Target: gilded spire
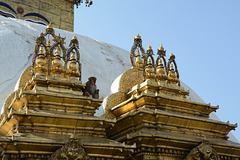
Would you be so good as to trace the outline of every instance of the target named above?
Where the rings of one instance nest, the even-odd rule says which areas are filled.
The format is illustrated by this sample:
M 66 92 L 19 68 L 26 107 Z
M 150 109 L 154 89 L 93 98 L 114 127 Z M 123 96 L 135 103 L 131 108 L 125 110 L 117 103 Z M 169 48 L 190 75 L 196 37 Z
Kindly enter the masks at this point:
M 159 49 L 160 51 L 164 51 L 164 50 L 162 43 Z
M 75 54 L 73 53 L 71 53 L 71 57 L 70 64 L 68 66 L 67 77 L 71 77 L 73 79 L 78 79 L 76 78 L 80 77 L 80 72 L 78 70 L 78 64 L 76 63 Z
M 61 57 L 61 53 L 60 48 L 57 48 L 55 52 L 55 56 L 53 61 L 52 62 L 52 69 L 51 73 L 56 76 L 59 77 L 60 77 L 62 72 L 63 72 Z
M 47 47 L 51 47 L 51 44 L 49 38 L 47 42 Z
M 58 47 L 55 53 L 55 56 L 59 56 L 60 58 L 61 52 L 59 47 Z
M 71 55 L 71 60 L 73 60 L 74 59 L 75 61 L 75 54 L 73 52 Z
M 167 75 L 166 74 L 166 70 L 165 70 L 161 59 L 159 59 L 157 68 L 156 72 L 157 76 L 156 74 L 157 78 L 155 78 L 159 81 L 163 81 L 162 80 L 164 81 L 168 79 Z
M 138 48 L 137 49 L 136 57 L 135 64 L 137 68 L 143 68 L 143 61 Z
M 51 21 L 47 26 L 47 28 L 53 28 L 52 25 Z
M 43 55 L 43 48 L 41 47 L 40 46 L 39 55 Z
M 72 39 L 74 40 L 77 40 L 76 34 L 75 33 Z
M 141 39 L 141 36 L 139 34 L 139 32 L 137 36 L 135 36 L 135 39 Z
M 152 50 L 152 48 L 150 44 L 149 45 L 147 49 L 148 50 Z
M 145 69 L 145 77 L 146 81 L 148 79 L 155 79 L 155 75 L 153 66 L 152 65 L 151 59 L 148 59 L 146 68 Z
M 34 69 L 37 77 L 38 76 L 45 76 L 46 70 L 47 72 L 46 63 L 47 63 L 45 59 L 44 53 L 43 52 L 43 48 L 41 47 L 39 51 L 38 56 L 36 62 L 35 68 Z
M 170 64 L 170 70 L 168 76 L 170 85 L 171 84 L 176 84 L 180 81 L 179 80 L 177 77 L 177 73 L 176 75 L 175 71 L 173 67 L 173 64 Z

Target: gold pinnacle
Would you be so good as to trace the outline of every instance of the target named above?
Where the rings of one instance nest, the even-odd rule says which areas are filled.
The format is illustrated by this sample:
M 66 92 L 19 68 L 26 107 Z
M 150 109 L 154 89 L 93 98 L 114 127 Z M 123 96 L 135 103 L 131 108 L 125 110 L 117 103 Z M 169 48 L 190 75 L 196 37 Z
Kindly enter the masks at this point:
M 140 53 L 138 48 L 137 47 L 137 51 L 136 55 L 139 56 L 140 56 Z
M 152 46 L 151 48 L 150 43 L 147 49 L 148 50 L 152 50 Z
M 51 21 L 47 26 L 47 28 L 53 28 L 52 25 Z
M 56 57 L 57 56 L 60 56 L 61 54 L 60 48 L 58 47 L 55 52 Z
M 159 49 L 159 50 L 163 51 L 164 49 L 162 45 L 162 43 Z
M 159 59 L 159 65 L 162 64 L 162 61 L 163 60 Z
M 51 45 L 50 40 L 48 38 L 47 47 L 50 47 Z
M 75 33 L 72 39 L 77 39 L 76 35 Z
M 141 39 L 141 36 L 139 34 L 139 32 L 137 36 L 135 36 L 135 39 Z
M 172 53 L 170 53 L 170 57 L 174 56 L 174 54 Z
M 75 54 L 73 52 L 71 55 L 71 59 L 75 59 Z
M 39 54 L 43 54 L 43 49 L 44 48 L 40 47 Z
M 151 58 L 150 60 L 149 58 L 147 64 L 149 64 L 150 66 L 151 62 Z

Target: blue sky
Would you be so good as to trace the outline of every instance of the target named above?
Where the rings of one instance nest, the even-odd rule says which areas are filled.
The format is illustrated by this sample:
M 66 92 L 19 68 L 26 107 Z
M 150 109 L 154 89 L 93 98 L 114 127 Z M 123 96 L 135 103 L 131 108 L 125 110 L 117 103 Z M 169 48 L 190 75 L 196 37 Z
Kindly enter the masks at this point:
M 172 51 L 175 55 L 181 80 L 194 90 L 206 103 L 210 103 L 214 106 L 219 105 L 219 108 L 216 113 L 221 120 L 225 122 L 229 121 L 232 124 L 238 123 L 239 127 L 233 133 L 240 141 L 240 84 L 239 63 L 240 55 L 239 51 L 240 35 L 240 0 L 234 0 L 229 1 L 223 0 L 213 0 L 209 1 L 205 0 L 200 1 L 188 0 L 183 1 L 175 0 L 146 0 L 131 0 L 127 1 L 115 0 L 93 0 L 93 5 L 88 8 L 81 6 L 75 10 L 75 32 L 95 39 L 115 45 L 126 50 L 130 51 L 133 41 L 134 36 L 138 33 L 142 36 L 144 49 L 147 49 L 149 43 L 155 52 L 155 53 L 162 43 L 167 52 L 167 59 Z

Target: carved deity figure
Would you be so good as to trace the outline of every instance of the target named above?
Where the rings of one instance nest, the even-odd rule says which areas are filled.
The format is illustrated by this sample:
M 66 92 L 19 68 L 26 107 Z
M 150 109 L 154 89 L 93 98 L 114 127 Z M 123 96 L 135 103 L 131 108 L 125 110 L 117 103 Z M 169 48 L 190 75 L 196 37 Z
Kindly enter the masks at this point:
M 85 89 L 84 91 L 84 95 L 86 96 L 90 96 L 91 94 L 93 98 L 99 99 L 99 89 L 97 89 L 96 84 L 96 82 L 97 78 L 95 77 L 91 77 L 89 78 L 88 79 L 88 83 L 87 81 Z
M 74 136 L 75 137 L 71 137 L 67 143 L 61 148 L 54 153 L 52 155 L 49 159 L 50 160 L 91 160 L 91 159 L 87 154 L 84 149 L 79 140 Z
M 217 153 L 210 145 L 208 141 L 204 140 L 203 141 L 199 146 L 198 146 L 191 151 L 185 159 L 186 160 L 220 160 L 220 159 Z

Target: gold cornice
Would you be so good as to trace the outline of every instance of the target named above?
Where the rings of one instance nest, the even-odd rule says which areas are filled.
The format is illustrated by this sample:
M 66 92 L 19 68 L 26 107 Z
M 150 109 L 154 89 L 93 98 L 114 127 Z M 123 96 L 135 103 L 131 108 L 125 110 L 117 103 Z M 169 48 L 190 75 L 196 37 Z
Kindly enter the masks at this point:
M 5 153 L 14 153 L 19 152 L 16 148 L 21 146 L 21 153 L 26 154 L 36 154 L 40 153 L 47 154 L 51 154 L 56 150 L 62 146 L 66 141 L 66 139 L 50 139 L 46 138 L 42 139 L 42 138 L 35 135 L 27 134 L 22 134 L 23 137 L 20 138 L 21 137 L 14 136 L 14 139 L 12 139 L 12 136 L 8 136 L 8 139 L 6 139 L 0 138 L 0 143 L 4 143 L 5 145 Z M 134 152 L 136 145 L 127 145 L 127 144 L 114 141 L 104 138 L 95 138 L 90 136 L 88 137 L 77 136 L 81 139 L 81 142 L 89 155 L 89 156 L 98 157 L 103 157 L 108 158 L 113 157 L 113 153 L 120 152 L 114 156 L 114 158 L 120 158 L 122 159 L 127 155 Z M 28 139 L 24 138 L 25 137 L 29 137 Z M 103 154 L 102 155 L 103 152 L 107 152 Z M 44 137 L 44 133 L 42 136 Z M 99 152 L 100 150 L 101 154 Z
M 200 142 L 205 138 L 200 136 L 194 135 L 189 135 L 173 133 L 172 132 L 170 133 L 166 131 L 155 131 L 149 130 L 149 132 L 145 131 L 146 132 L 136 132 L 136 134 L 128 134 L 126 137 L 130 144 L 139 141 L 139 137 L 151 139 L 153 139 L 157 141 L 166 141 L 166 142 L 170 140 L 175 142 L 176 144 L 176 148 L 178 143 L 182 143 L 190 145 L 195 145 Z M 237 150 L 239 151 L 238 154 L 240 157 L 240 144 L 225 140 L 208 137 L 208 141 L 215 147 L 220 149 L 221 148 L 225 150 L 226 149 L 230 149 Z M 152 142 L 150 141 L 145 141 L 149 143 L 148 144 Z M 232 144 L 228 144 L 229 142 L 234 143 Z M 181 148 L 184 149 L 184 148 L 185 147 Z M 131 143 L 130 142 L 131 139 Z
M 210 104 L 204 104 L 193 102 L 187 102 L 183 100 L 164 96 L 160 95 L 156 95 L 147 93 L 142 93 L 138 95 L 133 95 L 129 98 L 123 102 L 111 108 L 111 113 L 117 117 L 125 114 L 130 111 L 136 110 L 140 107 L 143 107 L 145 103 L 147 107 L 148 106 L 149 106 L 148 102 L 151 102 L 152 108 L 161 108 L 161 105 L 165 106 L 164 108 L 169 110 L 181 112 L 186 114 L 195 115 L 206 117 L 212 112 L 217 110 L 218 108 L 219 107 L 210 106 Z M 139 101 L 140 101 L 141 99 L 142 103 L 135 103 Z M 172 104 L 172 110 L 171 107 L 170 107 Z
M 140 109 L 134 112 L 130 112 L 124 116 L 117 119 L 117 123 L 111 130 L 107 130 L 108 135 L 114 139 L 118 139 L 123 136 L 130 133 L 139 131 L 143 128 L 148 128 L 154 130 L 165 130 L 173 132 L 180 133 L 184 132 L 186 134 L 190 136 L 195 134 L 203 136 L 217 137 L 221 139 L 228 139 L 227 134 L 237 126 L 227 123 L 212 120 L 205 118 L 194 116 L 190 116 L 182 114 L 177 114 L 173 112 L 158 110 L 152 110 L 147 108 L 145 109 Z

